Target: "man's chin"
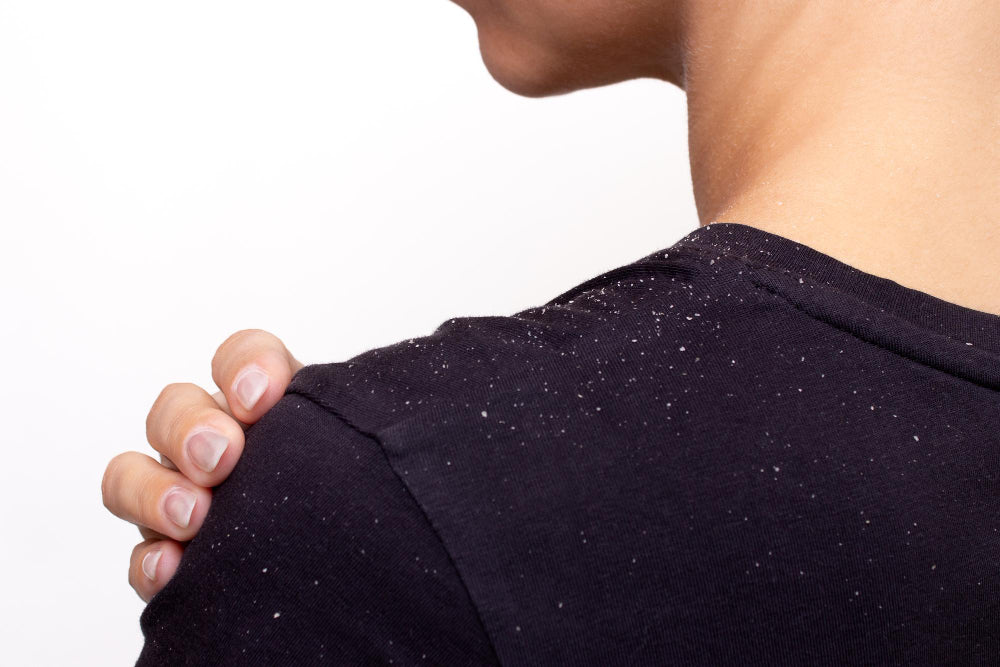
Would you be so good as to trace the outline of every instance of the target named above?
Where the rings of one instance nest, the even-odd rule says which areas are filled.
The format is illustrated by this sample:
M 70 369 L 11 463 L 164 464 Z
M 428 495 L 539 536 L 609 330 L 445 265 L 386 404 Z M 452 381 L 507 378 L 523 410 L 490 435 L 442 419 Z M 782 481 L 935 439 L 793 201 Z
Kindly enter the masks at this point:
M 564 94 L 586 86 L 576 85 L 571 74 L 559 59 L 536 45 L 513 39 L 507 34 L 497 31 L 490 31 L 479 28 L 479 46 L 482 59 L 489 73 L 501 86 L 520 96 L 535 98 Z

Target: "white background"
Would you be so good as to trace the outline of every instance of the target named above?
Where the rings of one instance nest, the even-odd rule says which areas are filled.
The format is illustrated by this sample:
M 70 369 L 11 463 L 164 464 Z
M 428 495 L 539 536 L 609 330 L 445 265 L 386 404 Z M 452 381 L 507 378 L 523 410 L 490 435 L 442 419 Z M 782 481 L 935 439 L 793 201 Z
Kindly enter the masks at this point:
M 493 82 L 480 60 L 474 24 L 465 12 L 445 0 L 380 0 L 376 2 L 191 2 L 0 0 L 0 343 L 4 354 L 0 390 L 0 652 L 0 663 L 128 665 L 139 655 L 141 602 L 127 585 L 125 568 L 138 532 L 104 512 L 98 487 L 106 461 L 124 449 L 144 450 L 144 415 L 162 386 L 176 380 L 210 385 L 209 361 L 218 343 L 235 330 L 254 326 L 274 331 L 303 362 L 341 361 L 369 348 L 424 334 L 454 315 L 508 314 L 538 304 L 595 275 L 668 246 L 698 225 L 688 177 L 684 93 L 663 82 L 644 80 L 542 100 L 516 97 Z

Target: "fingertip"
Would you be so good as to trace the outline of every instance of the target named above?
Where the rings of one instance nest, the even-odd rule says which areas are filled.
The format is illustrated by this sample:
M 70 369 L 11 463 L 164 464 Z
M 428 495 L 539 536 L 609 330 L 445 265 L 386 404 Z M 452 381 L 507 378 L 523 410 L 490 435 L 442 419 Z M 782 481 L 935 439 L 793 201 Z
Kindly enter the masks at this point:
M 164 540 L 147 540 L 139 544 L 134 548 L 131 558 L 129 576 L 129 582 L 141 599 L 148 603 L 155 595 L 161 591 L 174 575 L 178 567 L 184 548 L 178 543 L 172 540 Z
M 183 446 L 186 458 L 192 462 L 187 476 L 193 481 L 202 486 L 213 487 L 224 481 L 232 471 L 242 454 L 245 442 L 244 431 L 240 424 L 219 410 L 207 415 L 202 419 L 203 425 L 195 428 L 188 435 Z
M 164 470 L 165 475 L 154 483 L 148 484 L 139 492 L 146 496 L 138 502 L 139 522 L 172 539 L 182 542 L 192 539 L 199 531 L 209 510 L 212 494 L 210 489 L 197 485 L 180 474 Z
M 212 361 L 213 378 L 225 395 L 226 402 L 235 418 L 246 424 L 254 423 L 281 399 L 294 373 L 302 366 L 289 352 L 280 339 L 265 331 L 251 329 L 237 332 L 228 338 L 218 349 Z
M 233 416 L 219 408 L 215 399 L 202 389 L 193 385 L 186 385 L 183 392 L 175 391 L 170 400 L 163 400 L 156 409 L 156 414 L 148 420 L 148 437 L 153 448 L 160 453 L 163 467 L 180 472 L 198 485 L 208 487 L 216 486 L 228 476 L 242 452 L 244 441 L 244 427 Z
M 246 424 L 255 423 L 281 399 L 291 380 L 292 370 L 286 357 L 273 354 L 268 354 L 260 358 L 246 364 L 239 369 L 225 392 L 228 403 L 235 417 Z
M 232 393 L 236 398 L 239 406 L 246 412 L 252 412 L 270 385 L 270 374 L 258 363 L 251 363 L 242 369 L 233 380 L 232 387 Z
M 164 518 L 164 524 L 162 532 L 180 541 L 186 541 L 192 539 L 200 530 L 209 509 L 212 494 L 209 489 L 199 486 L 185 484 L 172 486 L 164 493 L 161 503 L 161 514 Z

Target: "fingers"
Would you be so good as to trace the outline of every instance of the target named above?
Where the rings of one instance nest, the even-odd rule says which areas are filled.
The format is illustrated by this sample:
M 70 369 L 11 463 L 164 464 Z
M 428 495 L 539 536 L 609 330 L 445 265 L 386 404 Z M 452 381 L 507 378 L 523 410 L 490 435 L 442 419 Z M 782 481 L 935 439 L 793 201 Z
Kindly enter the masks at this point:
M 211 395 L 220 409 L 230 416 L 231 416 L 235 419 L 229 406 L 226 398 L 224 393 L 220 391 L 216 391 Z
M 189 541 L 199 530 L 210 505 L 211 491 L 196 485 L 179 472 L 166 469 L 150 457 L 136 452 L 126 452 L 113 458 L 107 467 L 102 482 L 102 498 L 107 509 L 120 518 L 145 527 L 179 541 Z
M 175 541 L 167 539 L 148 539 L 136 545 L 131 554 L 130 564 L 128 577 L 129 583 L 142 599 L 147 602 L 163 588 L 176 571 L 184 548 Z
M 240 421 L 249 424 L 255 422 L 281 398 L 292 377 L 303 366 L 288 351 L 280 340 L 268 332 L 252 329 L 237 332 L 228 338 L 218 349 L 212 361 L 213 380 L 224 392 L 226 402 L 233 415 Z
M 244 432 L 240 424 L 221 410 L 213 397 L 196 385 L 176 382 L 163 389 L 147 416 L 146 425 L 147 438 L 151 446 L 161 454 L 164 467 L 178 470 L 198 485 L 206 487 L 216 486 L 226 479 L 242 453 L 244 444 Z
M 211 395 L 221 410 L 229 416 L 236 420 L 226 398 L 225 394 L 221 391 L 217 391 Z M 249 428 L 249 424 L 237 420 L 243 430 L 245 431 Z M 300 363 L 298 367 L 302 367 Z M 295 371 L 293 369 L 293 376 Z
M 101 484 L 104 504 L 114 515 L 136 524 L 145 539 L 132 550 L 128 581 L 143 600 L 148 601 L 171 579 L 180 561 L 184 542 L 193 538 L 202 525 L 211 501 L 210 489 L 228 477 L 244 448 L 243 427 L 254 423 L 282 397 L 292 377 L 302 366 L 276 337 L 261 330 L 244 330 L 230 336 L 218 349 L 212 362 L 213 379 L 222 391 L 213 395 L 192 384 L 172 384 L 163 390 L 147 416 L 147 439 L 160 456 L 162 464 L 143 454 L 129 451 L 114 458 L 108 465 Z
M 164 535 L 162 534 L 143 526 L 139 525 L 137 528 L 144 540 L 156 540 L 169 539 Z

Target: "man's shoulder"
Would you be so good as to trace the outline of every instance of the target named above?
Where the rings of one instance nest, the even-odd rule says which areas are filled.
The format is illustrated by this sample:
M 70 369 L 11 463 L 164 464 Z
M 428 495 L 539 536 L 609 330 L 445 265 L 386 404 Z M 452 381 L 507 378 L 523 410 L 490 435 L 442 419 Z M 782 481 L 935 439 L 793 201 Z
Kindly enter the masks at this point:
M 609 382 L 628 370 L 668 370 L 672 359 L 683 365 L 696 357 L 694 350 L 725 346 L 726 322 L 753 305 L 750 284 L 740 280 L 736 270 L 721 270 L 710 257 L 691 248 L 672 247 L 591 278 L 543 304 L 508 315 L 464 316 L 448 319 L 431 333 L 367 351 L 346 361 L 306 366 L 297 373 L 289 389 L 327 408 L 363 432 L 374 434 L 417 422 L 438 428 L 458 421 L 488 418 L 491 404 L 517 402 L 556 406 L 577 400 L 597 383 Z

